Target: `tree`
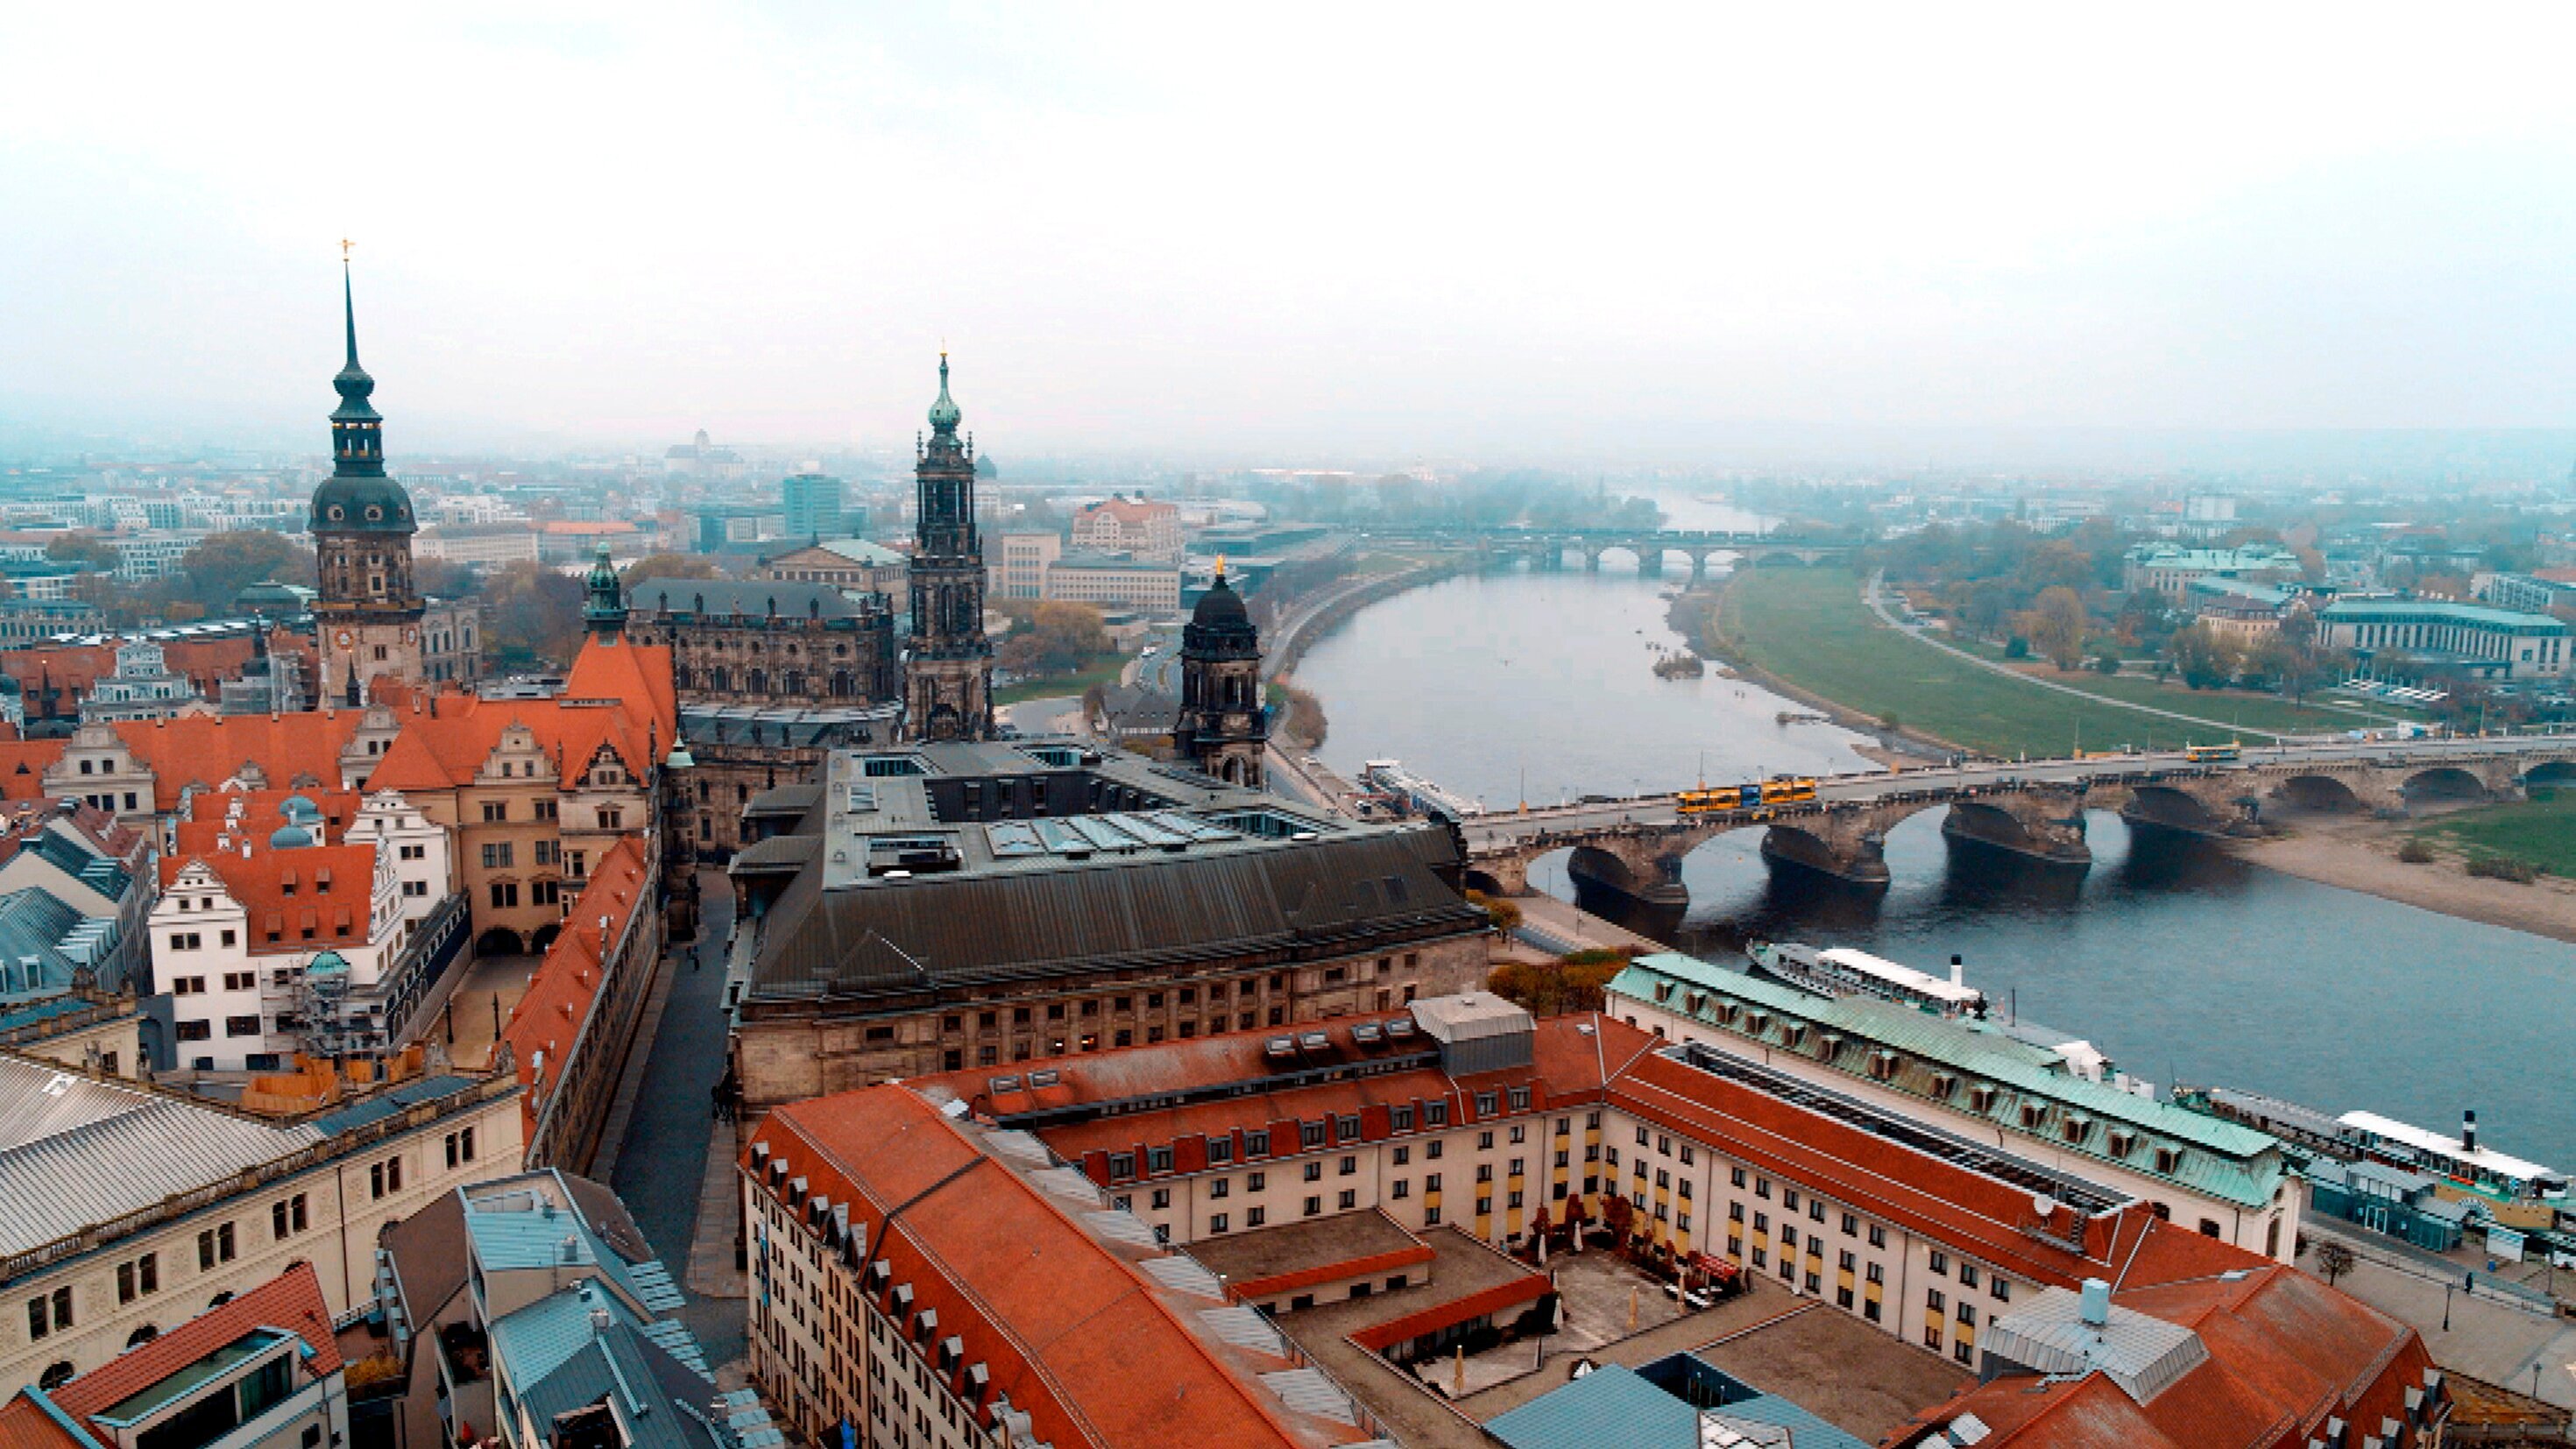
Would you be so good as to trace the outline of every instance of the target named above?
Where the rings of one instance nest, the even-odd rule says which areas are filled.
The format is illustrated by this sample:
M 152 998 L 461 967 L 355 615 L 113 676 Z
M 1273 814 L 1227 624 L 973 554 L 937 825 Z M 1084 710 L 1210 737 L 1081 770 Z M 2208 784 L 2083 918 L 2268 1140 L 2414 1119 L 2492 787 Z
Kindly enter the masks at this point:
M 1088 605 L 1050 600 L 1037 606 L 1027 627 L 1010 634 L 997 653 L 997 664 L 1023 675 L 1072 673 L 1113 648 L 1105 630 L 1099 610 Z
M 178 573 L 168 580 L 173 602 L 192 603 L 215 615 L 229 612 L 234 598 L 251 585 L 268 580 L 310 586 L 314 578 L 314 557 L 277 532 L 265 530 L 233 530 L 209 535 L 183 554 Z
M 1494 991 L 1540 1017 L 1602 1008 L 1607 983 L 1629 964 L 1629 953 L 1610 950 L 1586 950 L 1572 953 L 1554 961 L 1535 963 L 1510 962 L 1492 972 L 1488 985 Z
M 2357 1264 L 2357 1256 L 2350 1247 L 2339 1241 L 2328 1239 L 2317 1244 L 2314 1256 L 2317 1271 L 2331 1287 L 2338 1278 L 2351 1272 Z
M 2033 645 L 2061 671 L 2074 669 L 2082 662 L 2088 617 L 2081 599 L 2072 588 L 2057 584 L 2044 590 L 2038 596 L 2030 628 Z
M 1518 928 L 1523 918 L 1522 908 L 1509 898 L 1488 895 L 1480 891 L 1470 890 L 1464 893 L 1468 903 L 1484 911 L 1496 932 L 1507 935 Z
M 2196 622 L 2174 634 L 2167 648 L 2171 661 L 2192 689 L 2221 688 L 2236 676 L 2239 665 L 2238 650 L 2232 642 L 2204 622 Z
M 638 560 L 625 571 L 622 581 L 631 590 L 642 579 L 720 579 L 724 576 L 711 559 L 698 555 L 656 553 Z
M 488 576 L 482 595 L 486 647 L 497 669 L 504 671 L 567 666 L 580 644 L 585 589 L 582 580 L 532 562 L 518 562 Z
M 113 571 L 119 564 L 119 555 L 98 533 L 75 531 L 56 537 L 48 542 L 45 555 L 53 561 L 82 564 L 99 571 Z

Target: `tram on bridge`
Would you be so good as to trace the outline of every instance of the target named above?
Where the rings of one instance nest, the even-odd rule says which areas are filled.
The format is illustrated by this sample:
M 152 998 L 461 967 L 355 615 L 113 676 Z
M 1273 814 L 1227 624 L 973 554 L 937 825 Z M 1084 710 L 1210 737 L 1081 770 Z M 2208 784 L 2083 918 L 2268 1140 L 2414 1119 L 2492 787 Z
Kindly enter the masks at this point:
M 1681 791 L 1676 794 L 1676 813 L 1685 817 L 1722 813 L 1787 804 L 1813 802 L 1817 797 L 1817 782 L 1814 778 L 1781 776 L 1765 781 L 1730 786 L 1702 787 Z
M 2235 762 L 2241 758 L 2241 743 L 2232 741 L 2224 744 L 2190 745 L 2186 747 L 2185 755 L 2187 763 L 2198 764 Z

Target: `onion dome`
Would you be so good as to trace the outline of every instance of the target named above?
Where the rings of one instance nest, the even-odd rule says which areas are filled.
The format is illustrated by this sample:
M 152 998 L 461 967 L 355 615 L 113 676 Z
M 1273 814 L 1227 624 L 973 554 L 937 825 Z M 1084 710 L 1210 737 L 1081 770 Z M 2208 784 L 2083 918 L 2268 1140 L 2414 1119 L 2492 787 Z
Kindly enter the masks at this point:
M 949 368 L 947 356 L 944 350 L 941 355 L 939 395 L 929 411 L 928 419 L 935 433 L 952 436 L 962 421 L 962 412 L 952 399 L 949 390 Z

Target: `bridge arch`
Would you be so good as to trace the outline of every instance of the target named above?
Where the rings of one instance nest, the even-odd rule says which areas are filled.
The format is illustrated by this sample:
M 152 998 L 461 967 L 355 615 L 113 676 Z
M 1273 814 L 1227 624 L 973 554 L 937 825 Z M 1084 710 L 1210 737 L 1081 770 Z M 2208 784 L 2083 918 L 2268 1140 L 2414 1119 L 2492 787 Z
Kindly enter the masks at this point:
M 2401 794 L 2409 800 L 2484 800 L 2489 793 L 2485 783 L 2476 773 L 2457 766 L 2444 765 L 2428 768 L 2408 776 L 2401 784 Z
M 1480 893 L 1488 896 L 1499 897 L 1512 893 L 1498 876 L 1483 869 L 1469 867 L 1462 873 L 1462 884 L 1466 890 Z
M 2366 811 L 2368 804 L 2344 778 L 2326 774 L 2293 775 L 2280 783 L 2276 793 L 2282 802 L 2294 808 L 2313 811 L 2347 813 Z
M 2187 831 L 2206 832 L 2220 829 L 2226 822 L 2190 792 L 2164 785 L 2143 784 L 2133 788 L 2130 806 L 2124 813 L 2131 820 Z
M 1585 879 L 1630 895 L 1640 895 L 1648 883 L 1640 879 L 1617 854 L 1596 846 L 1582 844 L 1569 853 L 1566 866 L 1569 877 Z
M 2521 776 L 2520 783 L 2525 786 L 2559 787 L 2576 786 L 2576 761 L 2545 761 L 2531 768 Z

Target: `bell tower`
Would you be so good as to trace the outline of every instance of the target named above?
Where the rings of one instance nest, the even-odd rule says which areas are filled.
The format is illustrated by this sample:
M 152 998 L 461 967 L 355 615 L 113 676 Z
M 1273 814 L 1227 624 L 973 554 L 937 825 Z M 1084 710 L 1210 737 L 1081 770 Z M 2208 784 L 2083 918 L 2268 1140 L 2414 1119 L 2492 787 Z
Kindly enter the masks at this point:
M 380 416 L 370 403 L 375 382 L 360 364 L 355 339 L 353 295 L 344 244 L 344 318 L 347 358 L 332 383 L 341 401 L 331 416 L 334 470 L 313 495 L 309 523 L 317 554 L 318 594 L 312 610 L 317 627 L 320 661 L 319 696 L 348 707 L 364 706 L 372 680 L 387 675 L 417 685 L 424 679 L 420 625 L 426 606 L 413 584 L 412 536 L 418 531 L 406 492 L 384 467 Z
M 1203 773 L 1231 783 L 1263 788 L 1268 717 L 1261 701 L 1259 638 L 1240 595 L 1228 585 L 1221 560 L 1210 589 L 1201 597 L 1183 631 L 1181 658 L 1182 699 L 1174 730 L 1175 752 Z
M 950 396 L 948 359 L 941 353 L 939 393 L 928 415 L 932 433 L 917 446 L 917 541 L 907 569 L 911 621 L 905 679 L 907 733 L 915 740 L 982 740 L 990 737 L 992 649 L 982 624 L 986 573 L 975 518 L 973 444 L 958 435 L 962 414 Z

